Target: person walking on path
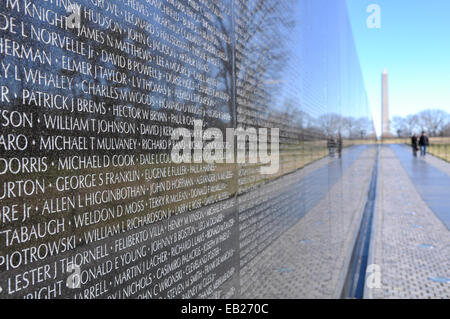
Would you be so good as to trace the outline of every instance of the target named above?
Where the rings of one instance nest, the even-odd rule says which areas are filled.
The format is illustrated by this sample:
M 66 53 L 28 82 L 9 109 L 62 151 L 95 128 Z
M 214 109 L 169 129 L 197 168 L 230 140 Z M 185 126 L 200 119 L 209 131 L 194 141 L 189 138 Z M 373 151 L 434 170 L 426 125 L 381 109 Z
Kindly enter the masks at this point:
M 417 157 L 417 152 L 419 148 L 418 143 L 418 135 L 414 133 L 412 136 L 411 141 L 412 150 L 414 158 L 415 157 Z
M 335 150 L 336 144 L 334 139 L 331 135 L 328 137 L 327 146 L 329 151 L 329 155 L 330 157 L 334 157 Z
M 420 148 L 421 156 L 424 157 L 426 156 L 427 147 L 429 146 L 429 141 L 428 136 L 427 136 L 425 131 L 422 131 L 422 135 L 420 136 L 419 143 Z
M 341 158 L 343 145 L 343 142 L 341 134 L 339 132 L 337 140 L 337 147 L 338 157 Z

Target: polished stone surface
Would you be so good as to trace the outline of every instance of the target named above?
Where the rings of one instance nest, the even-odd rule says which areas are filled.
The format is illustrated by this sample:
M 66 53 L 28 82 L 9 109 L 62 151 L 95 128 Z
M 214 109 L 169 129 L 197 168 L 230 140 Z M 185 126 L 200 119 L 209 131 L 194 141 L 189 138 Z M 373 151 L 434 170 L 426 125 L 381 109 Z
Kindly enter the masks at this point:
M 229 298 L 247 296 L 245 266 L 256 260 L 274 242 L 320 203 L 334 205 L 335 199 L 328 198 L 329 191 L 367 150 L 363 145 L 346 150 L 343 159 L 327 158 L 330 139 L 343 135 L 345 147 L 351 145 L 350 139 L 368 137 L 373 129 L 364 84 L 344 1 L 312 0 L 197 0 L 75 1 L 18 0 L 0 2 L 0 298 Z M 258 148 L 258 154 L 244 154 L 245 163 L 217 161 L 208 164 L 206 156 L 233 154 Z M 221 145 L 230 130 L 246 129 L 248 144 L 240 145 L 237 136 L 230 136 L 235 145 Z M 263 135 L 271 141 L 279 135 L 279 153 L 264 154 Z M 192 160 L 178 164 L 171 153 L 175 148 Z M 345 202 L 340 200 L 341 206 L 333 208 L 337 215 L 347 210 Z M 348 184 L 348 192 L 360 190 L 357 182 Z M 267 175 L 261 169 L 273 164 L 276 170 Z M 279 266 L 278 272 L 284 274 L 294 268 Z M 323 228 L 327 221 L 317 219 L 315 226 Z M 260 139 L 258 144 L 253 141 L 254 131 Z

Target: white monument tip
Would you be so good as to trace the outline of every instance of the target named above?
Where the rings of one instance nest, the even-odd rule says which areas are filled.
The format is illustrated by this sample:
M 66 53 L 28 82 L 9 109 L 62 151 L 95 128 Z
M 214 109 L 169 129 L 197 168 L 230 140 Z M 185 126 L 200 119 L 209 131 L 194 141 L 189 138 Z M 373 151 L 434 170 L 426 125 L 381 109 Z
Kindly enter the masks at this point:
M 387 74 L 388 73 L 386 68 L 384 68 L 383 73 L 383 74 Z

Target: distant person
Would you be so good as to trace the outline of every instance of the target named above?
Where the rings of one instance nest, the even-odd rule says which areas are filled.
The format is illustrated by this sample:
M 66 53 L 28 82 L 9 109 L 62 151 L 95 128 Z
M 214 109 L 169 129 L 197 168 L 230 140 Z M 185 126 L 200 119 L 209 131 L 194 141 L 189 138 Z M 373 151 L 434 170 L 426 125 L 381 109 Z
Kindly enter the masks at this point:
M 337 140 L 337 147 L 338 157 L 341 158 L 343 145 L 343 142 L 341 134 L 339 132 Z
M 426 156 L 427 147 L 429 146 L 429 139 L 425 131 L 422 131 L 422 135 L 420 136 L 419 143 L 421 156 L 424 157 Z
M 336 144 L 334 138 L 331 136 L 329 136 L 327 142 L 327 146 L 329 151 L 329 155 L 330 157 L 334 157 Z
M 418 144 L 419 140 L 418 142 L 418 136 L 417 134 L 413 134 L 411 139 L 411 143 L 413 155 L 415 157 L 417 157 L 417 152 L 419 148 Z

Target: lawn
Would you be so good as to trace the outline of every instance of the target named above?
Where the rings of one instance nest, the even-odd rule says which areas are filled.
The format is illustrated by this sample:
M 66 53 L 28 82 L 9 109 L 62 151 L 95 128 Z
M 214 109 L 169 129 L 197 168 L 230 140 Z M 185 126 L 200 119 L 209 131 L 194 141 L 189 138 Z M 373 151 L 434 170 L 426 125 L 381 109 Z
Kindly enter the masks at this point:
M 430 141 L 429 153 L 434 155 L 446 161 L 450 162 L 450 138 L 448 137 L 440 137 L 438 138 L 431 138 Z

